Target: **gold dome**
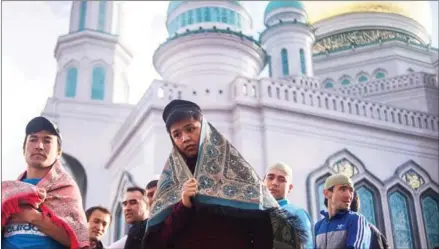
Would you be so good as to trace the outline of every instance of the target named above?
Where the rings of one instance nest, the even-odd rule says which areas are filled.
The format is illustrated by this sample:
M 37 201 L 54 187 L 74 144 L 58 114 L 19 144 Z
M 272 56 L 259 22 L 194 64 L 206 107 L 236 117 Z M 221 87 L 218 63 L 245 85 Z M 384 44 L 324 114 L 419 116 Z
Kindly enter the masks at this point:
M 431 33 L 432 26 L 430 5 L 428 1 L 397 1 L 399 2 L 391 1 L 317 1 L 303 1 L 308 17 L 310 23 L 312 24 L 328 18 L 348 13 L 363 12 L 367 12 L 390 13 L 402 15 L 410 18 L 416 21 L 426 29 L 428 33 Z

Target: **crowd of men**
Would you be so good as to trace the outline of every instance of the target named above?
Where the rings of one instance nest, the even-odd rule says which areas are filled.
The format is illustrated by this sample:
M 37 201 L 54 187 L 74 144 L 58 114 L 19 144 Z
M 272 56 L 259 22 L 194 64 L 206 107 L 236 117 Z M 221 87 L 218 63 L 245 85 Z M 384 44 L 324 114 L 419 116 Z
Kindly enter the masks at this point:
M 293 190 L 292 169 L 282 162 L 269 166 L 261 180 L 233 146 L 203 117 L 201 109 L 194 103 L 182 100 L 174 100 L 167 105 L 162 116 L 174 148 L 159 180 L 150 181 L 145 188 L 131 187 L 126 190 L 122 204 L 125 221 L 130 227 L 127 235 L 109 245 L 105 245 L 100 241 L 112 223 L 111 211 L 101 205 L 78 211 L 74 208 L 82 205 L 82 200 L 75 197 L 79 191 L 78 186 L 70 182 L 71 176 L 61 167 L 57 166 L 58 159 L 62 152 L 62 139 L 59 129 L 48 118 L 36 117 L 27 124 L 23 148 L 27 168 L 17 181 L 2 182 L 2 247 L 6 249 L 60 248 L 159 249 L 172 248 L 176 249 L 197 248 L 259 248 L 263 249 L 280 248 L 314 248 L 321 249 L 344 248 L 388 248 L 386 239 L 378 229 L 368 222 L 367 218 L 359 213 L 359 200 L 350 178 L 343 174 L 327 177 L 323 193 L 327 210 L 321 212 L 323 218 L 314 225 L 306 211 L 288 200 L 288 194 Z M 88 236 L 83 242 L 84 230 Z M 63 205 L 68 198 L 70 205 Z

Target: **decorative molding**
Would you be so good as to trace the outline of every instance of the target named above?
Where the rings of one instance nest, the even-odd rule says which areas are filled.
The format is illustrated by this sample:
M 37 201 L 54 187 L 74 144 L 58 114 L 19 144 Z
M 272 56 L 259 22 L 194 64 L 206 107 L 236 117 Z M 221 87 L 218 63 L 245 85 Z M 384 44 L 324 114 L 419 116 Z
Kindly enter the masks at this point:
M 428 188 L 433 188 L 434 190 L 439 192 L 439 185 L 433 181 L 428 173 L 418 164 L 414 160 L 410 160 L 397 167 L 395 171 L 395 176 L 401 179 L 404 185 L 410 188 L 410 192 L 413 192 L 414 196 L 417 197 Z M 418 175 L 418 179 L 414 178 L 408 179 L 406 174 L 413 172 Z M 409 182 L 413 182 L 413 184 L 419 181 L 420 187 L 414 188 L 412 187 Z M 422 185 L 421 183 L 420 181 L 422 181 Z
M 68 69 L 72 68 L 70 67 L 76 67 L 79 71 L 80 63 L 81 65 L 80 61 L 73 59 L 71 59 L 60 68 L 59 69 L 57 73 L 62 73 Z
M 378 43 L 379 44 L 386 41 L 397 40 L 406 42 L 409 44 L 421 46 L 424 45 L 423 42 L 412 36 L 404 33 L 391 30 L 379 29 L 371 29 L 369 30 L 362 30 L 350 31 L 331 35 L 327 37 L 321 38 L 316 41 L 313 46 L 313 54 L 315 55 L 323 53 L 328 53 L 356 47 L 369 45 Z

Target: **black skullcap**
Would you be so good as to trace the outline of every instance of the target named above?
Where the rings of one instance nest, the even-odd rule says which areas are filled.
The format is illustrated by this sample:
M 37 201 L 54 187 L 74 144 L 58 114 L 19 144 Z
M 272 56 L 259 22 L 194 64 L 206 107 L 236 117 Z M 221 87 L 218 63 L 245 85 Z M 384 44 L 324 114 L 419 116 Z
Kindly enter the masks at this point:
M 174 122 L 179 121 L 177 117 L 182 113 L 193 114 L 197 114 L 195 113 L 201 114 L 202 112 L 200 107 L 196 104 L 192 102 L 184 100 L 180 100 L 178 99 L 176 100 L 172 100 L 164 109 L 162 117 L 165 123 L 168 130 L 168 132 L 170 127 Z
M 61 135 L 59 130 L 55 124 L 46 118 L 41 116 L 32 119 L 27 125 L 25 130 L 26 134 L 26 136 L 35 133 L 42 131 L 44 131 L 49 132 L 49 133 L 58 137 L 61 142 Z

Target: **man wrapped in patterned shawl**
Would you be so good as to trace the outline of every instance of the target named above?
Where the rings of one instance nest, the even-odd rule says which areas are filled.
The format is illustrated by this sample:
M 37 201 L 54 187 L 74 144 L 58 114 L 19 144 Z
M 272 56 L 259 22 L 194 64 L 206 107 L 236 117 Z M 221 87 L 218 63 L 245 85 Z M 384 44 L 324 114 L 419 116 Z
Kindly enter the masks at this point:
M 26 125 L 26 134 L 23 146 L 24 155 L 27 165 L 26 171 L 21 174 L 16 181 L 2 181 L 2 247 L 6 249 L 32 249 L 37 248 L 54 249 L 67 248 L 76 249 L 89 247 L 86 216 L 83 210 L 82 199 L 78 186 L 71 176 L 66 172 L 59 160 L 62 153 L 62 140 L 60 132 L 56 125 L 46 118 L 41 116 L 33 119 Z
M 236 249 L 257 248 L 261 249 L 284 248 L 298 249 L 302 247 L 307 235 L 299 219 L 295 216 L 280 208 L 252 167 L 228 141 L 202 116 L 200 108 L 194 103 L 182 100 L 174 100 L 166 106 L 163 115 L 164 120 L 174 146 L 159 180 L 143 242 L 143 249 L 161 249 L 168 248 L 183 249 L 204 248 L 215 249 L 232 248 Z

